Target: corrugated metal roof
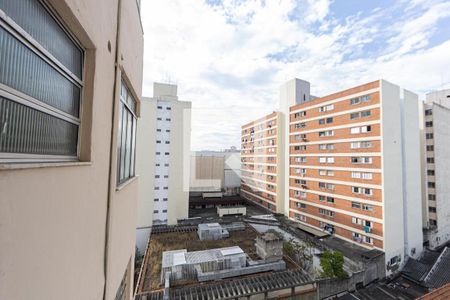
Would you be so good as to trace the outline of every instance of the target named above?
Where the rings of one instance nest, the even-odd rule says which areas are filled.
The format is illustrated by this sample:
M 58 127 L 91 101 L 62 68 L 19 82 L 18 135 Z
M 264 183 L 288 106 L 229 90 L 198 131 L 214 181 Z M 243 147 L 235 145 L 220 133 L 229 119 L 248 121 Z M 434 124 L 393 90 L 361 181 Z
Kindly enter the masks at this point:
M 425 279 L 426 286 L 437 288 L 442 286 L 450 282 L 450 248 L 445 247 L 441 254 Z

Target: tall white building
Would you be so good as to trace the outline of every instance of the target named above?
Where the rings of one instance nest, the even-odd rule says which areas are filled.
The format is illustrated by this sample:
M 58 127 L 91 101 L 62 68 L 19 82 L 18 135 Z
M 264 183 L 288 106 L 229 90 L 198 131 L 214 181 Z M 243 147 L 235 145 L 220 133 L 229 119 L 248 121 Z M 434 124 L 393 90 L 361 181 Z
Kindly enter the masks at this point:
M 190 158 L 191 102 L 179 101 L 177 94 L 177 85 L 154 83 L 154 98 L 144 98 L 141 105 L 141 110 L 146 113 L 138 127 L 139 137 L 137 155 L 141 162 L 137 167 L 137 171 L 140 177 L 140 191 L 138 207 L 138 224 L 137 241 L 140 251 L 148 236 L 149 228 L 153 225 L 165 224 L 170 225 L 176 224 L 178 219 L 188 218 L 189 186 Z
M 450 240 L 450 183 L 449 185 L 450 172 L 450 89 L 448 89 L 427 94 L 424 106 L 424 142 L 423 149 L 424 153 L 425 171 L 424 175 L 426 192 L 424 196 L 424 210 L 423 210 L 425 230 L 425 239 L 431 248 L 437 247 L 445 243 Z

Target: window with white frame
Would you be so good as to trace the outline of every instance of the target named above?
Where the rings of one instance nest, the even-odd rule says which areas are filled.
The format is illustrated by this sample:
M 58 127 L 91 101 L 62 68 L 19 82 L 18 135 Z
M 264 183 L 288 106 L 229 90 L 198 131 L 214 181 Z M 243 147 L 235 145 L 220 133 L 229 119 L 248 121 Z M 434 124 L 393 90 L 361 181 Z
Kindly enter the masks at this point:
M 117 152 L 118 161 L 117 168 L 117 182 L 120 184 L 135 176 L 135 156 L 136 134 L 137 121 L 136 110 L 137 105 L 136 101 L 123 80 L 122 79 L 119 110 L 119 120 Z
M 0 27 L 0 162 L 46 161 L 78 160 L 79 144 L 80 113 L 83 83 L 83 70 L 84 50 L 69 31 L 57 17 L 39 1 L 5 1 L 0 1 L 2 15 Z
M 360 172 L 352 172 L 351 175 L 352 178 L 358 179 L 371 180 L 373 178 L 373 174 L 372 173 Z

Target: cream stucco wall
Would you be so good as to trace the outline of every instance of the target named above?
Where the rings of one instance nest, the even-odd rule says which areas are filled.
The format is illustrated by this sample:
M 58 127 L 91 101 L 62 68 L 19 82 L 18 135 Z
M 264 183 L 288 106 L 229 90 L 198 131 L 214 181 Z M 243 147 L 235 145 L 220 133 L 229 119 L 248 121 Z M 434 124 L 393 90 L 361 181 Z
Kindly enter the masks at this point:
M 17 165 L 0 165 L 0 299 L 16 300 L 27 299 L 114 299 L 118 287 L 126 270 L 132 275 L 134 254 L 138 179 L 116 191 L 116 152 L 118 93 L 122 74 L 136 98 L 141 94 L 143 49 L 142 29 L 135 0 L 122 0 L 119 5 L 118 0 L 50 0 L 51 5 L 86 49 L 83 98 L 81 120 L 81 163 Z M 132 276 L 128 276 L 128 293 L 129 300 L 132 292 Z M 115 72 L 116 43 L 118 47 L 117 56 L 121 59 Z M 118 16 L 121 21 L 117 24 Z
M 173 101 L 172 108 L 172 118 L 171 141 L 171 150 L 169 176 L 169 195 L 168 218 L 168 225 L 176 224 L 178 219 L 188 218 L 189 194 L 190 166 L 190 147 L 191 125 L 191 102 L 179 101 Z

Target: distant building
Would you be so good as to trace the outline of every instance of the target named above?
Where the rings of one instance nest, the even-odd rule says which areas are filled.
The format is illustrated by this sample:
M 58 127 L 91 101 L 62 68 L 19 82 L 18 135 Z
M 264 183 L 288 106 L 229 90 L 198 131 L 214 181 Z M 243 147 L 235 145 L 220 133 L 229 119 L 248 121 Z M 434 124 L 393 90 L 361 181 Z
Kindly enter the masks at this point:
M 124 300 L 133 299 L 136 211 L 139 180 L 134 166 L 140 163 L 135 160 L 136 125 L 139 121 L 142 88 L 143 34 L 138 3 L 134 0 L 20 0 L 0 1 L 0 253 L 0 299 L 16 300 L 20 299 L 71 300 L 89 299 Z
M 405 260 L 407 256 L 416 258 L 422 252 L 421 187 L 419 113 L 418 96 L 384 80 L 379 80 L 318 98 L 310 95 L 309 83 L 295 78 L 283 85 L 280 90 L 280 112 L 276 112 L 242 126 L 242 148 L 241 157 L 243 166 L 241 192 L 242 196 L 274 212 L 283 213 L 293 220 L 302 224 L 327 231 L 340 238 L 368 249 L 377 249 L 385 252 L 387 274 L 396 270 Z
M 284 155 L 283 123 L 280 112 L 274 112 L 266 116 L 242 126 L 241 149 L 241 160 L 242 166 L 240 195 L 246 199 L 273 212 L 284 213 Z
M 140 163 L 136 166 L 140 176 L 138 210 L 137 243 L 140 251 L 144 250 L 151 226 L 163 224 L 174 225 L 177 221 L 188 217 L 189 191 L 189 165 L 191 118 L 191 102 L 182 101 L 178 100 L 176 85 L 158 83 L 154 83 L 154 98 L 143 98 L 141 105 L 141 109 L 144 113 L 139 124 L 138 133 L 137 157 Z
M 241 171 L 240 152 L 235 146 L 223 151 L 195 151 L 191 152 L 190 174 L 190 192 L 194 194 L 200 192 L 214 192 L 219 191 L 224 192 L 225 195 L 235 195 L 239 193 Z
M 432 249 L 444 244 L 450 240 L 450 185 L 449 181 L 450 175 L 450 89 L 427 94 L 424 106 L 424 132 L 423 141 L 424 161 L 425 165 L 424 184 L 425 189 L 423 214 L 424 216 L 425 238 L 429 245 Z

